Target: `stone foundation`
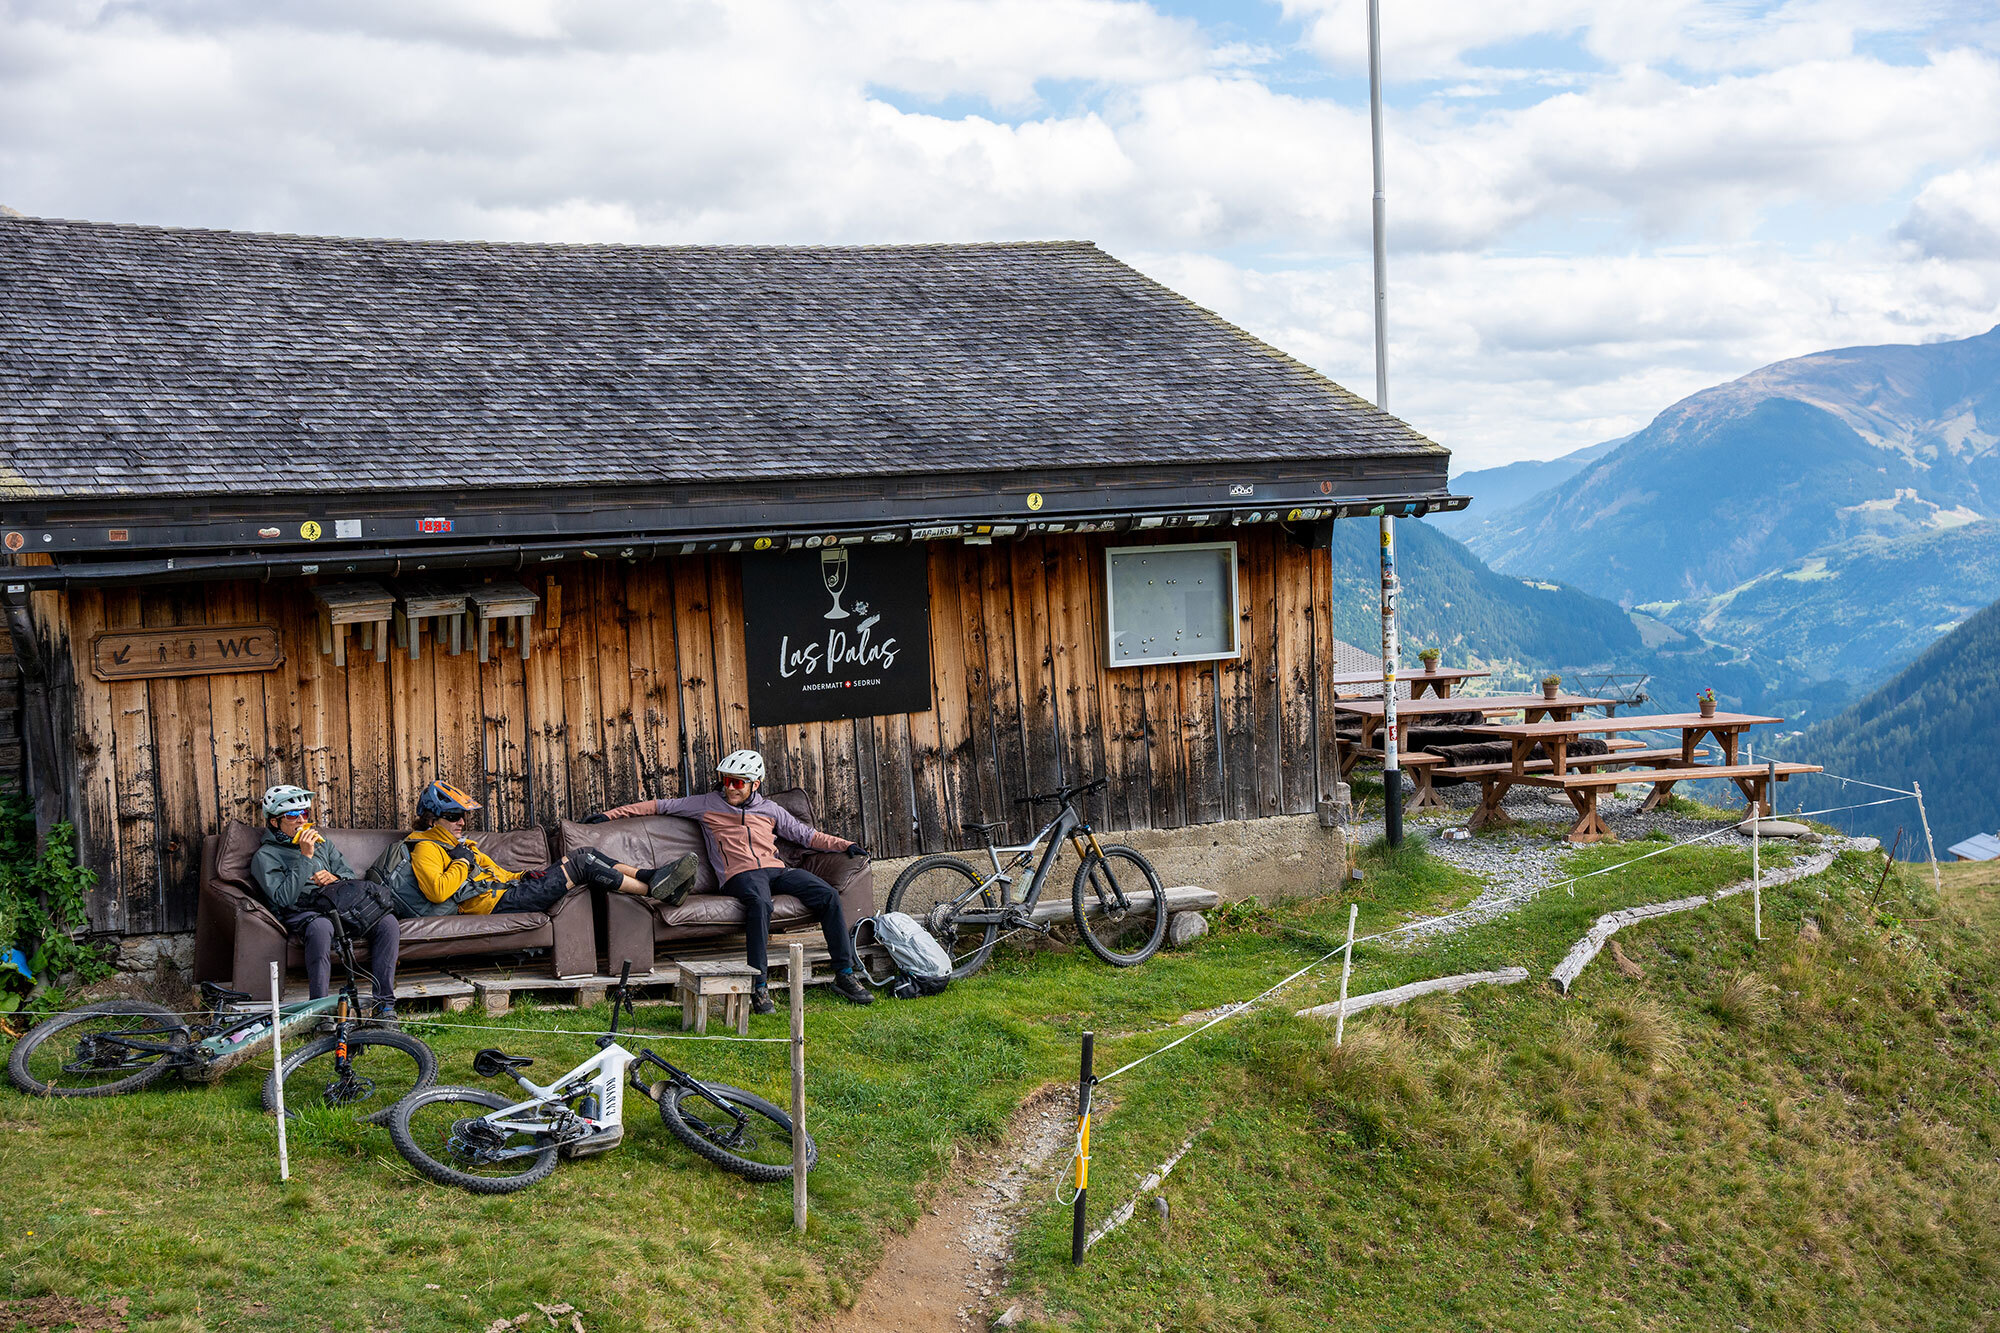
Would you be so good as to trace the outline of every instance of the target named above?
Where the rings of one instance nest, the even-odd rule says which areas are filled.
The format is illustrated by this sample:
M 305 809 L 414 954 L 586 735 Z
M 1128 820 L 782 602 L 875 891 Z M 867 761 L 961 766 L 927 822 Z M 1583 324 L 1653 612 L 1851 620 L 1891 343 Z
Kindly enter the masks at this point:
M 1224 901 L 1252 899 L 1267 902 L 1328 891 L 1341 883 L 1348 867 L 1347 843 L 1340 827 L 1324 827 L 1319 814 L 1202 824 L 1175 829 L 1099 831 L 1100 842 L 1131 845 L 1152 861 L 1165 886 L 1196 885 L 1216 891 Z M 1068 899 L 1078 863 L 1073 851 L 1066 845 L 1043 887 L 1042 902 Z M 876 862 L 875 875 L 882 907 L 898 875 L 916 858 Z M 956 853 L 983 872 L 991 868 L 983 849 Z
M 192 976 L 195 936 L 193 932 L 123 937 L 118 943 L 118 952 L 114 964 L 119 973 L 157 977 L 162 980 L 188 981 Z

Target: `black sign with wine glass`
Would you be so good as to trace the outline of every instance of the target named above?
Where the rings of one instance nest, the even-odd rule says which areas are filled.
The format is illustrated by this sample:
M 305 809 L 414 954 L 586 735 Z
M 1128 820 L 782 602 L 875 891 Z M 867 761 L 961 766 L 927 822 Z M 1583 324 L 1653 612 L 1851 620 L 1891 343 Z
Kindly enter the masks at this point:
M 743 556 L 744 624 L 750 723 L 760 726 L 928 711 L 932 707 L 927 549 L 920 545 L 873 546 L 858 543 L 783 554 Z

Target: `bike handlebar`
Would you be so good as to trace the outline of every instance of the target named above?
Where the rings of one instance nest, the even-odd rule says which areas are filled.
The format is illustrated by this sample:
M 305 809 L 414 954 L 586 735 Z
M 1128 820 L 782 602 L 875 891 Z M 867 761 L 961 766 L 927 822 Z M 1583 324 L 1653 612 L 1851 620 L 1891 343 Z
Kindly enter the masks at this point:
M 1077 796 L 1108 788 L 1108 778 L 1099 778 L 1088 783 L 1075 786 L 1059 788 L 1056 792 L 1036 795 L 1015 800 L 1015 804 L 1030 806 L 1055 802 L 1066 803 Z

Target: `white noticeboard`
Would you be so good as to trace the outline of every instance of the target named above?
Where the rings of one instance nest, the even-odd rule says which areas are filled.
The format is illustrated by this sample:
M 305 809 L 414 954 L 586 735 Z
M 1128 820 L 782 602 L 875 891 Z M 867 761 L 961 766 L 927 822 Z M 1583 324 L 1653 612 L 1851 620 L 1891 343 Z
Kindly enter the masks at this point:
M 1239 608 L 1235 542 L 1107 548 L 1108 666 L 1115 667 L 1237 658 L 1241 655 L 1237 632 Z

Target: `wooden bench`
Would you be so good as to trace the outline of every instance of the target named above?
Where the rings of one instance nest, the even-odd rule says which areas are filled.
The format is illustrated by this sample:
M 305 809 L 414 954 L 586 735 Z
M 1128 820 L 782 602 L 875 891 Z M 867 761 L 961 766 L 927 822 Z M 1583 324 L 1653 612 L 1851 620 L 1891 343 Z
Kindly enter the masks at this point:
M 1666 768 L 1634 768 L 1621 771 L 1524 774 L 1511 779 L 1514 783 L 1562 790 L 1577 810 L 1578 821 L 1567 836 L 1571 842 L 1590 843 L 1616 837 L 1597 812 L 1598 795 L 1622 785 L 1650 785 L 1653 789 L 1640 809 L 1647 812 L 1664 801 L 1679 781 L 1726 779 L 1734 782 L 1749 804 L 1746 819 L 1772 813 L 1766 788 L 1772 773 L 1781 782 L 1796 774 L 1821 772 L 1821 766 L 1798 763 L 1681 766 L 1679 750 L 1671 752 L 1675 766 Z M 1495 777 L 1486 780 L 1498 786 L 1503 779 Z M 1600 761 L 1615 756 L 1597 756 Z
M 1635 763 L 1671 760 L 1677 763 L 1683 758 L 1680 748 L 1644 748 L 1642 742 L 1626 741 L 1612 741 L 1612 751 L 1604 755 L 1568 756 L 1565 765 L 1572 769 L 1582 769 L 1616 763 Z M 1511 761 L 1496 761 L 1482 764 L 1443 767 L 1435 770 L 1435 775 L 1472 780 L 1513 773 Z M 1530 760 L 1524 767 L 1524 773 L 1549 773 L 1553 768 L 1553 761 L 1546 759 Z

